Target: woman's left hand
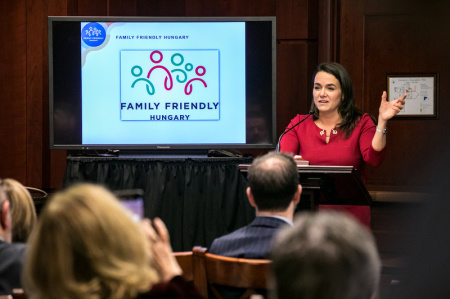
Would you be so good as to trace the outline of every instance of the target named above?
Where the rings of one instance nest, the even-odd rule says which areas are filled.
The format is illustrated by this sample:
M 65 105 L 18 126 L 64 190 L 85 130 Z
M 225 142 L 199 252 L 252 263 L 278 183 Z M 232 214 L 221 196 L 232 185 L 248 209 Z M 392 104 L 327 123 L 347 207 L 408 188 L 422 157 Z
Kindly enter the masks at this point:
M 387 94 L 384 90 L 381 98 L 381 102 L 379 110 L 379 117 L 380 117 L 385 121 L 389 120 L 390 119 L 401 111 L 404 107 L 407 94 L 405 94 L 393 101 L 387 101 Z
M 169 233 L 165 225 L 161 219 L 155 218 L 153 221 L 154 228 L 153 228 L 149 219 L 145 219 L 141 222 L 141 226 L 144 233 L 147 237 L 151 243 L 151 248 L 153 255 L 153 263 L 159 272 L 163 281 L 169 281 L 175 276 L 184 274 L 182 270 L 173 254 L 172 248 L 170 242 L 170 238 Z

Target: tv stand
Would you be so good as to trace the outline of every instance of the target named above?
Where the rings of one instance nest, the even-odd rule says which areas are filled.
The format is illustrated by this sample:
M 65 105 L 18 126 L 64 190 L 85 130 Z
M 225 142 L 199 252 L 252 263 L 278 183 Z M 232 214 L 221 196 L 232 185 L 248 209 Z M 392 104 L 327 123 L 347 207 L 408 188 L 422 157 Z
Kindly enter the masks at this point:
M 117 150 L 70 150 L 69 152 L 69 156 L 76 157 L 118 157 L 119 155 L 119 151 Z
M 197 149 L 191 149 L 187 150 L 182 150 L 121 150 L 118 156 L 123 157 L 128 157 L 133 158 L 131 157 L 148 158 L 206 158 L 208 155 L 208 150 L 204 149 L 201 150 Z
M 76 157 L 84 157 L 113 158 L 117 157 L 130 158 L 240 158 L 249 156 L 239 151 L 232 149 L 209 150 L 207 149 L 182 149 L 177 150 L 173 149 L 155 150 L 117 150 L 110 149 L 106 150 L 76 150 L 69 152 L 69 156 Z
M 208 153 L 208 157 L 232 157 L 237 158 L 244 157 L 244 154 L 236 150 L 230 149 L 223 149 L 219 150 L 209 150 Z

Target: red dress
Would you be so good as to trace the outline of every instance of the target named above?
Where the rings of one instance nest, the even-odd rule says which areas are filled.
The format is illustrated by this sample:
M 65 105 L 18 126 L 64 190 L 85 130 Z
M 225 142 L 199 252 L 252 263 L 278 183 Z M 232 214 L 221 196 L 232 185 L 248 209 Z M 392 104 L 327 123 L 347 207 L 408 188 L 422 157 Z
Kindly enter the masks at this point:
M 330 135 L 329 143 L 326 143 L 326 133 L 315 124 L 312 116 L 284 135 L 281 140 L 280 151 L 292 153 L 296 155 L 300 155 L 312 165 L 347 166 L 352 166 L 357 169 L 363 181 L 366 182 L 365 169 L 365 164 L 367 163 L 373 166 L 378 166 L 383 161 L 385 150 L 379 151 L 374 150 L 372 146 L 372 140 L 375 133 L 376 127 L 369 114 L 365 113 L 362 117 L 349 137 L 345 139 L 345 133 L 339 130 L 332 132 L 328 132 Z M 344 205 L 336 206 L 327 206 L 321 205 L 318 209 L 329 208 L 333 208 L 344 209 L 354 215 L 364 224 L 370 227 L 370 206 L 348 206 Z M 290 123 L 287 128 L 288 129 L 306 117 L 306 115 L 297 115 Z

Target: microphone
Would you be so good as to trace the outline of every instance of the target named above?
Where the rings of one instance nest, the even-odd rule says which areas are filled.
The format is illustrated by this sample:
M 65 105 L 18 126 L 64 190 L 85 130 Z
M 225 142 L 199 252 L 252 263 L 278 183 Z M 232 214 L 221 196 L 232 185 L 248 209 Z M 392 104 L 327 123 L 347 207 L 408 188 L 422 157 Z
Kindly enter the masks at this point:
M 283 136 L 288 132 L 300 124 L 304 121 L 311 115 L 314 113 L 312 110 L 308 112 L 308 115 L 290 128 L 284 131 L 280 136 L 277 143 L 275 151 L 278 152 L 280 152 L 280 143 Z

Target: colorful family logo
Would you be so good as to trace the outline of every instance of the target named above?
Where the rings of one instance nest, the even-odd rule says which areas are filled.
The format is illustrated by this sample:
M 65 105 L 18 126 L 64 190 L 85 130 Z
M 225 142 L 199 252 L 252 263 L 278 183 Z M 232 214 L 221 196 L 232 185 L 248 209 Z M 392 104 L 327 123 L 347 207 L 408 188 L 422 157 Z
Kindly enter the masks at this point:
M 220 66 L 219 62 L 220 52 L 216 49 L 162 49 L 141 50 L 125 49 L 120 51 L 120 94 L 121 120 L 218 120 L 220 116 Z
M 146 91 L 149 95 L 153 95 L 157 92 L 155 86 L 152 82 L 152 77 L 157 76 L 155 73 L 159 70 L 162 70 L 165 76 L 163 87 L 168 91 L 172 90 L 174 83 L 174 76 L 177 83 L 184 84 L 184 91 L 185 95 L 190 95 L 193 91 L 193 84 L 200 85 L 200 88 L 208 88 L 207 83 L 202 78 L 206 72 L 206 68 L 203 66 L 198 66 L 194 69 L 193 63 L 186 63 L 183 67 L 184 59 L 183 54 L 177 53 L 172 54 L 170 58 L 170 63 L 174 68 L 170 70 L 163 65 L 163 52 L 156 50 L 150 53 L 150 60 L 153 64 L 153 65 L 148 72 L 145 77 L 140 77 L 145 73 L 142 67 L 138 65 L 133 66 L 131 69 L 131 74 L 136 77 L 131 86 L 133 88 L 137 88 L 144 84 Z M 199 81 L 201 84 L 194 83 Z M 142 84 L 138 82 L 144 82 Z
M 102 45 L 105 40 L 106 36 L 106 31 L 104 27 L 99 23 L 92 22 L 83 26 L 81 33 L 81 37 L 83 42 L 88 46 L 93 47 L 97 47 L 101 45 Z

